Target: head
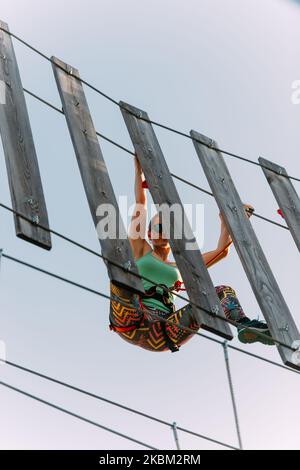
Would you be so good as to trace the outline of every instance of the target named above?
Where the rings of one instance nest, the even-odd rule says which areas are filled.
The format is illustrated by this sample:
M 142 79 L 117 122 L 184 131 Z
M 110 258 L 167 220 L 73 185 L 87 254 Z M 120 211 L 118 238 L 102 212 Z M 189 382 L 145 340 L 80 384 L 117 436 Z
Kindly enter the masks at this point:
M 169 246 L 169 241 L 165 236 L 162 230 L 162 227 L 160 215 L 157 213 L 151 220 L 148 227 L 148 237 L 150 241 L 151 241 L 153 246 L 168 248 L 170 245 Z

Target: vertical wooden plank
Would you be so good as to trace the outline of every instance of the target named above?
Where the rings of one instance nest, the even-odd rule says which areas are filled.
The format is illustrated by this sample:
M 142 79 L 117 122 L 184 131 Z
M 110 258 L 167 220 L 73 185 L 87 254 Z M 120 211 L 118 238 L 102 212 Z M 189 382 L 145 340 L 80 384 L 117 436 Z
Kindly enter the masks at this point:
M 300 199 L 294 187 L 291 182 L 285 169 L 277 164 L 261 157 L 258 160 L 261 165 L 263 165 L 262 169 L 278 204 L 282 212 L 299 251 L 300 251 Z
M 78 70 L 52 56 L 52 65 L 74 149 L 91 213 L 102 249 L 102 255 L 114 262 L 120 264 L 138 274 L 138 269 L 136 265 L 119 209 L 99 143 L 81 82 Z M 142 282 L 139 278 L 125 271 L 118 267 L 106 262 L 110 280 L 119 285 L 127 287 L 136 292 L 144 293 Z M 105 234 L 99 231 L 99 222 L 107 216 L 98 212 L 101 206 L 113 208 L 116 216 L 116 238 L 109 237 L 105 238 Z
M 161 209 L 164 204 L 169 208 L 173 206 L 180 207 L 181 221 L 176 218 L 170 220 L 170 245 L 179 270 L 180 270 L 190 301 L 201 306 L 206 309 L 225 317 L 214 287 L 206 267 L 185 213 L 184 209 L 155 134 L 152 125 L 143 119 L 149 120 L 147 113 L 128 104 L 120 102 L 121 110 L 138 158 L 143 169 L 154 203 L 158 205 L 158 211 L 161 215 L 163 220 L 168 215 Z M 193 306 L 194 314 L 202 328 L 228 339 L 232 339 L 232 334 L 228 323 Z M 176 228 L 183 220 L 184 233 Z M 183 234 L 181 238 L 173 236 L 177 233 Z M 194 249 L 186 249 L 192 242 Z
M 13 45 L 9 34 L 0 29 L 0 90 L 1 94 L 0 105 L 0 129 L 5 157 L 13 209 L 19 212 L 36 223 L 49 228 L 48 218 L 38 163 L 23 90 Z M 48 250 L 52 248 L 50 233 L 43 229 L 14 214 L 16 236 Z M 0 21 L 0 27 L 9 32 L 7 23 Z
M 217 143 L 195 131 L 190 132 L 197 153 L 219 208 L 223 214 L 238 254 L 262 312 L 268 324 L 272 337 L 292 347 L 300 341 L 300 336 L 296 325 L 277 283 L 257 238 L 251 223 L 245 214 L 242 202 L 233 182 L 221 152 L 208 147 L 210 146 L 217 147 Z M 289 366 L 300 370 L 300 365 L 296 360 L 296 356 L 289 348 L 279 345 L 278 349 L 284 363 Z

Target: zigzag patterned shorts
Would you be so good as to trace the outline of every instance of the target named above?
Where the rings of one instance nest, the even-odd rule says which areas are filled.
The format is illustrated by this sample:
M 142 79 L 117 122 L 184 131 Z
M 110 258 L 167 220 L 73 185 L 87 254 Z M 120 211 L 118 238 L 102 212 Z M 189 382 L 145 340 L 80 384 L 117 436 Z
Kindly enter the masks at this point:
M 117 332 L 124 340 L 134 345 L 139 346 L 144 349 L 155 352 L 169 351 L 162 328 L 162 323 L 165 324 L 166 331 L 171 341 L 179 347 L 191 339 L 195 333 L 181 329 L 179 326 L 187 327 L 197 332 L 200 327 L 194 317 L 191 306 L 192 305 L 188 304 L 178 310 L 170 313 L 154 310 L 155 314 L 174 322 L 172 325 L 161 321 L 151 316 L 151 312 L 144 311 L 144 320 L 140 325 L 140 327 L 128 332 Z M 109 319 L 117 326 L 130 326 L 136 324 L 140 319 L 143 314 L 140 310 L 137 295 L 122 287 L 117 286 L 110 281 L 110 295 L 114 300 L 110 300 L 110 312 Z M 241 307 L 235 292 L 230 286 L 221 285 L 214 287 L 219 298 L 226 317 L 230 318 L 233 309 L 235 312 L 235 319 L 239 319 L 245 315 Z

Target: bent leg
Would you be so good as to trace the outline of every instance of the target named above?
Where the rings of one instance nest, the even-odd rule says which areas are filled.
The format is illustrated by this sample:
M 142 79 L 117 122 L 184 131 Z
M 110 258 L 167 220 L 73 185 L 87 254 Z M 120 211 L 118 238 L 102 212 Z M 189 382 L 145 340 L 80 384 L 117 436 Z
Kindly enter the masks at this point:
M 235 291 L 232 287 L 224 285 L 219 286 L 215 286 L 216 292 L 218 296 L 222 306 L 224 312 L 226 317 L 227 318 L 234 321 L 239 321 L 243 318 L 247 318 L 242 308 Z
M 170 315 L 156 310 L 152 311 L 148 309 L 141 311 L 137 296 L 125 288 L 117 286 L 112 282 L 110 282 L 110 292 L 112 299 L 110 302 L 110 321 L 117 326 L 130 326 L 138 323 L 143 315 L 145 317 L 136 329 L 126 332 L 116 332 L 123 340 L 147 350 L 155 352 L 169 351 L 169 347 L 167 343 L 167 339 L 164 332 L 164 327 L 171 342 L 179 347 L 194 335 L 192 332 L 183 330 L 178 326 L 185 326 L 197 331 L 199 328 L 192 315 L 190 303 Z M 157 315 L 167 318 L 173 323 L 171 324 L 160 321 Z
M 245 344 L 259 342 L 266 345 L 275 345 L 274 341 L 271 339 L 271 335 L 267 324 L 263 321 L 255 320 L 251 320 L 245 314 L 237 297 L 235 290 L 229 286 L 222 285 L 220 286 L 216 286 L 216 291 L 218 295 L 226 317 L 238 323 L 237 327 L 238 331 L 238 337 L 239 341 Z M 262 332 L 265 336 L 261 336 Z
M 191 305 L 187 304 L 186 306 L 172 314 L 168 319 L 174 322 L 174 325 L 166 324 L 166 330 L 173 343 L 179 346 L 185 343 L 192 338 L 197 331 L 199 330 L 200 326 L 194 316 Z M 226 317 L 235 321 L 239 321 L 244 318 L 247 318 L 237 297 L 235 290 L 229 286 L 223 285 L 214 287 L 219 298 Z M 179 327 L 186 327 L 195 331 L 194 333 Z
M 187 304 L 173 313 L 169 314 L 155 310 L 152 313 L 150 309 L 144 310 L 144 319 L 138 328 L 128 332 L 117 332 L 118 335 L 131 344 L 139 346 L 150 351 L 159 352 L 170 351 L 165 334 L 166 333 L 172 345 L 179 347 L 191 339 L 200 328 L 193 314 L 191 305 Z M 137 296 L 125 288 L 117 286 L 111 282 L 110 285 L 112 299 L 110 303 L 110 321 L 117 326 L 130 326 L 137 323 L 143 315 L 138 300 Z M 168 319 L 168 323 L 159 320 L 158 315 Z
M 110 313 L 109 318 L 112 323 L 117 326 L 130 326 L 137 322 L 141 317 L 142 313 L 137 310 L 138 302 L 137 298 L 135 294 L 129 290 L 123 287 L 118 286 L 112 282 L 110 282 L 110 296 L 113 300 L 110 301 Z
M 169 322 L 165 324 L 166 331 L 169 337 L 173 344 L 179 347 L 184 344 L 191 339 L 200 328 L 200 326 L 195 318 L 193 313 L 191 304 L 186 304 L 185 306 L 173 313 L 168 317 Z
M 128 333 L 122 334 L 123 338 L 141 347 L 150 351 L 157 352 L 169 351 L 171 346 L 171 350 L 178 351 L 179 347 L 193 337 L 196 331 L 198 331 L 199 327 L 192 314 L 192 310 L 190 304 L 187 304 L 176 312 L 169 314 L 155 310 L 152 313 L 149 309 L 145 314 L 145 319 L 141 327 L 136 330 L 132 333 L 126 334 Z M 161 316 L 169 321 L 167 322 L 161 321 L 157 316 Z M 184 327 L 190 328 L 188 331 L 182 328 Z

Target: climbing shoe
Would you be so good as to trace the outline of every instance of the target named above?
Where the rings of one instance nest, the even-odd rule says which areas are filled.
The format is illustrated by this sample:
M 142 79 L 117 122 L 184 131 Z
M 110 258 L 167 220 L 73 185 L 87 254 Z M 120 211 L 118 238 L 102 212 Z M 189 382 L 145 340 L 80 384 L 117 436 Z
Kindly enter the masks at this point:
M 246 317 L 237 322 L 240 324 L 237 326 L 238 332 L 238 337 L 239 341 L 246 344 L 249 343 L 260 342 L 266 345 L 273 345 L 275 344 L 271 337 L 270 332 L 266 323 L 258 320 L 251 320 Z M 270 337 L 270 339 L 260 336 L 259 333 L 263 333 L 265 335 Z

